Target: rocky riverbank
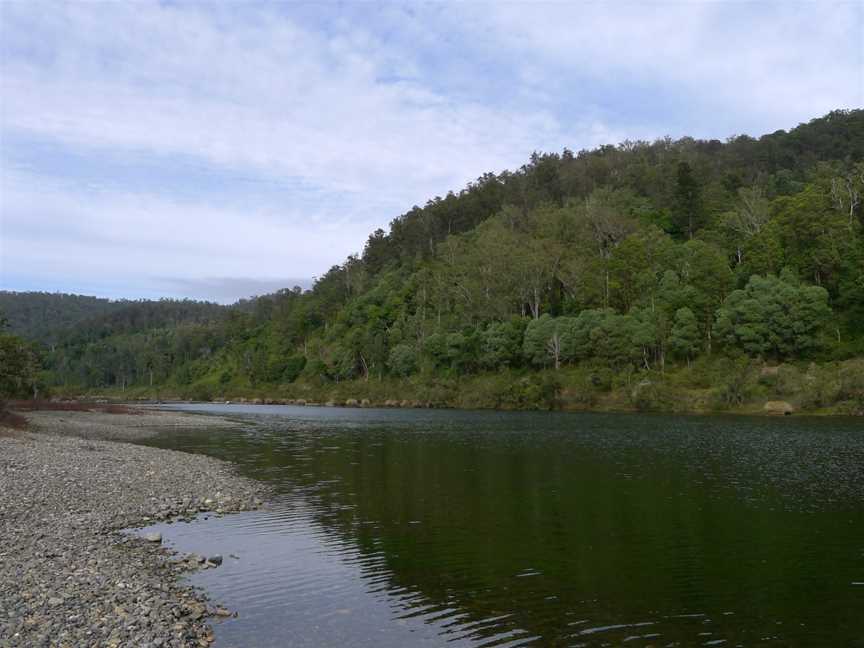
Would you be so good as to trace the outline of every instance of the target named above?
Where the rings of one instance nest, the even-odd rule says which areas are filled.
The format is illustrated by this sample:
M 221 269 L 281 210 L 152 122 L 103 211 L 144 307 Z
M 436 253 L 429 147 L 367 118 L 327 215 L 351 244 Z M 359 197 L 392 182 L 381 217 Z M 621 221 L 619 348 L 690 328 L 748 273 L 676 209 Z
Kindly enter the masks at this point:
M 138 440 L 167 428 L 234 425 L 226 419 L 175 413 L 106 414 L 93 412 L 27 412 L 30 431 L 0 430 L 0 647 L 37 646 L 129 646 L 155 648 L 209 645 L 213 637 L 206 618 L 229 613 L 208 603 L 203 593 L 178 582 L 181 574 L 200 563 L 197 559 L 175 555 L 159 543 L 124 533 L 120 530 L 212 510 L 226 513 L 259 507 L 263 494 L 260 485 L 235 475 L 230 465 L 207 457 L 117 442 Z

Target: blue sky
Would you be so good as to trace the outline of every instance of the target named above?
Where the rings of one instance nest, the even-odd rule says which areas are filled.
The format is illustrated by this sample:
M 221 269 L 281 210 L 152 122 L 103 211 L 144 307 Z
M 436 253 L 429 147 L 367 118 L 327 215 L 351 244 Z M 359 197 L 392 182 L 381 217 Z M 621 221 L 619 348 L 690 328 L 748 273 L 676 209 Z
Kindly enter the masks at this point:
M 856 2 L 424 3 L 107 3 L 0 2 L 0 289 L 56 290 L 116 297 L 186 296 L 228 301 L 308 281 L 363 247 L 367 235 L 417 204 L 460 187 L 485 172 L 519 167 L 533 151 L 576 150 L 624 140 L 686 135 L 722 139 L 741 133 L 757 135 L 796 125 L 834 109 L 864 106 L 864 2 Z

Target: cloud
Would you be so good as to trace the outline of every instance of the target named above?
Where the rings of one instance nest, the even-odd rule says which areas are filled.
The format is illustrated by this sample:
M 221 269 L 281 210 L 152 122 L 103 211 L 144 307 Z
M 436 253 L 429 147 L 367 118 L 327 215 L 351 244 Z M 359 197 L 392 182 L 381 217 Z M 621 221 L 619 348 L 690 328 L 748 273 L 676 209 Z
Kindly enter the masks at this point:
M 312 275 L 307 269 L 340 262 L 351 247 L 366 234 L 363 224 L 331 222 L 315 228 L 305 226 L 300 215 L 281 219 L 263 209 L 216 206 L 205 202 L 169 201 L 153 195 L 86 189 L 60 182 L 48 183 L 43 177 L 19 172 L 3 174 L 3 214 L 2 258 L 5 268 L 40 276 L 125 278 L 131 283 L 150 283 L 160 277 L 170 276 L 194 279 L 216 276 L 255 276 L 262 279 Z
M 6 66 L 4 80 L 4 127 L 94 149 L 117 148 L 162 155 L 193 155 L 211 164 L 247 170 L 266 176 L 305 178 L 310 183 L 353 193 L 388 184 L 390 195 L 404 204 L 418 201 L 473 178 L 484 170 L 513 165 L 538 144 L 550 144 L 559 136 L 559 124 L 544 112 L 510 113 L 472 102 L 455 103 L 414 81 L 380 82 L 399 70 L 369 35 L 360 30 L 331 36 L 303 31 L 288 19 L 276 19 L 265 10 L 251 10 L 226 27 L 227 17 L 211 8 L 146 5 L 63 5 L 51 12 L 20 11 L 14 31 L 42 44 L 48 65 L 35 56 Z
M 857 2 L 716 2 L 568 3 L 497 3 L 492 7 L 465 3 L 459 22 L 477 31 L 476 47 L 506 53 L 508 62 L 517 67 L 525 84 L 556 89 L 555 96 L 570 89 L 577 102 L 583 95 L 612 121 L 616 114 L 628 114 L 627 128 L 639 123 L 666 124 L 666 133 L 719 136 L 745 131 L 759 135 L 760 131 L 791 127 L 834 109 L 860 107 L 864 104 L 864 4 Z M 655 119 L 652 103 L 665 108 Z M 614 105 L 627 98 L 633 106 Z M 555 78 L 565 82 L 556 87 Z
M 138 294 L 161 290 L 198 290 L 211 299 L 223 290 L 212 277 L 234 277 L 267 282 L 317 275 L 362 247 L 368 233 L 411 208 L 486 173 L 520 166 L 532 151 L 588 148 L 620 140 L 686 134 L 716 137 L 788 127 L 834 108 L 864 104 L 864 10 L 859 3 L 483 3 L 409 5 L 64 3 L 4 3 L 0 28 L 0 158 L 3 172 L 0 214 L 3 286 L 77 285 Z

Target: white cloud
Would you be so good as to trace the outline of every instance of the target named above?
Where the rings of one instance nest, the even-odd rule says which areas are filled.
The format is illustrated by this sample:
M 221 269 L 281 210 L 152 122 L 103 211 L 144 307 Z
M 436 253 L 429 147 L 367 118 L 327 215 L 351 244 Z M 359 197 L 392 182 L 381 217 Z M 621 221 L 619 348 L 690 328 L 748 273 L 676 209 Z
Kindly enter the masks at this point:
M 51 12 L 22 16 L 33 40 L 43 37 L 56 45 L 50 66 L 19 62 L 4 69 L 4 128 L 56 138 L 79 146 L 124 148 L 152 153 L 194 155 L 218 165 L 252 169 L 261 174 L 302 177 L 321 187 L 358 192 L 387 186 L 390 196 L 406 205 L 455 187 L 487 170 L 512 166 L 538 146 L 557 144 L 562 129 L 549 113 L 505 113 L 492 106 L 453 102 L 415 82 L 377 83 L 392 66 L 378 43 L 360 31 L 336 38 L 305 32 L 286 20 L 258 11 L 225 28 L 219 12 L 151 5 L 62 5 Z
M 698 136 L 787 127 L 834 108 L 864 104 L 862 53 L 864 10 L 857 3 L 581 3 L 577 4 L 521 3 L 341 7 L 277 4 L 7 3 L 1 4 L 0 136 L 32 138 L 97 159 L 125 158 L 126 168 L 181 159 L 220 170 L 219 177 L 244 177 L 306 188 L 286 195 L 284 205 L 227 190 L 215 193 L 192 177 L 182 200 L 168 190 L 124 188 L 124 174 L 75 183 L 74 174 L 47 168 L 37 154 L 4 170 L 0 213 L 4 264 L 33 279 L 63 272 L 91 285 L 108 276 L 135 284 L 163 277 L 200 282 L 213 277 L 255 277 L 266 280 L 318 274 L 361 247 L 368 233 L 417 203 L 463 185 L 485 171 L 519 167 L 532 151 L 588 147 L 630 138 L 680 134 L 686 109 L 697 111 L 686 123 L 704 125 Z M 674 122 L 656 117 L 664 103 L 675 106 Z M 316 22 L 300 13 L 324 12 Z
M 641 86 L 657 97 L 666 94 L 677 98 L 679 106 L 695 111 L 709 133 L 713 122 L 726 123 L 732 115 L 743 128 L 755 126 L 762 128 L 790 127 L 834 109 L 864 106 L 864 4 L 857 2 L 698 2 L 560 3 L 497 3 L 493 5 L 464 4 L 458 22 L 470 25 L 482 39 L 483 47 L 509 53 L 509 59 L 519 66 L 527 83 L 553 88 L 555 80 L 569 71 L 578 78 L 615 84 Z M 654 96 L 644 97 L 649 104 Z
M 2 189 L 3 230 L 0 251 L 5 272 L 48 278 L 55 276 L 93 283 L 94 279 L 126 280 L 131 287 L 151 287 L 166 277 L 200 280 L 215 277 L 256 277 L 260 279 L 280 279 L 286 277 L 309 277 L 322 268 L 340 262 L 367 233 L 363 224 L 336 221 L 318 229 L 305 226 L 300 217 L 280 219 L 255 209 L 222 208 L 206 203 L 166 201 L 158 196 L 95 190 L 87 191 L 61 183 L 47 183 L 42 177 L 15 172 L 4 174 Z

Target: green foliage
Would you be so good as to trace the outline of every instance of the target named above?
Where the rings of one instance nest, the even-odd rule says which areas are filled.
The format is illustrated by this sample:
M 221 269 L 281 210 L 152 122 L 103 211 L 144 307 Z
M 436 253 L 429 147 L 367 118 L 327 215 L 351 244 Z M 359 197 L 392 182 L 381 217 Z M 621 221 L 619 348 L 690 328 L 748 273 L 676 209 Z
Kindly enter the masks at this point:
M 388 363 L 389 369 L 396 375 L 402 377 L 406 377 L 414 373 L 418 367 L 418 355 L 414 346 L 406 343 L 402 343 L 393 347 L 390 352 Z
M 703 210 L 702 187 L 695 177 L 689 162 L 682 161 L 677 164 L 675 195 L 673 217 L 676 228 L 679 233 L 689 239 L 693 238 L 695 233 L 702 227 L 704 214 Z
M 539 318 L 531 321 L 525 330 L 524 341 L 524 354 L 534 365 L 547 366 L 551 363 L 560 362 L 561 357 L 562 337 L 567 336 L 571 318 L 555 318 L 545 314 Z
M 0 397 L 35 397 L 39 381 L 40 364 L 36 354 L 29 343 L 19 337 L 0 331 Z
M 646 378 L 640 381 L 630 390 L 629 395 L 632 405 L 639 411 L 652 412 L 675 411 L 681 407 L 681 396 L 675 388 L 660 380 L 656 377 Z
M 788 272 L 781 278 L 771 275 L 764 277 L 753 275 L 744 290 L 733 291 L 718 312 L 716 320 L 716 332 L 728 345 L 740 348 L 746 353 L 753 356 L 767 356 L 781 358 L 804 355 L 819 345 L 819 333 L 832 313 L 828 303 L 828 293 L 824 288 L 800 284 Z
M 675 313 L 675 317 L 669 340 L 669 346 L 673 353 L 679 358 L 690 359 L 699 353 L 701 338 L 696 317 L 690 309 L 686 307 L 681 307 Z
M 505 368 L 519 366 L 522 362 L 522 345 L 528 323 L 524 318 L 513 318 L 504 322 L 492 322 L 482 333 L 478 360 L 481 367 L 487 369 Z
M 286 358 L 282 364 L 282 370 L 280 380 L 288 383 L 293 382 L 298 378 L 306 366 L 307 360 L 305 356 L 301 355 L 294 355 Z
M 744 357 L 724 362 L 725 367 L 718 373 L 719 385 L 717 390 L 718 404 L 728 407 L 741 405 L 749 399 L 753 390 L 753 376 L 749 361 Z
M 864 111 L 837 111 L 795 129 L 754 139 L 743 135 L 724 143 L 686 139 L 633 142 L 574 153 L 536 154 L 518 171 L 484 175 L 464 188 L 415 207 L 369 237 L 363 252 L 328 270 L 310 290 L 287 289 L 229 306 L 184 301 L 118 302 L 58 295 L 0 293 L 13 323 L 47 345 L 45 363 L 54 384 L 65 389 L 208 389 L 211 393 L 340 390 L 347 381 L 370 394 L 389 381 L 418 381 L 445 400 L 455 398 L 462 379 L 484 372 L 491 375 L 478 399 L 503 406 L 546 407 L 555 400 L 541 382 L 578 374 L 578 385 L 567 398 L 607 398 L 626 389 L 628 405 L 661 410 L 684 384 L 718 393 L 728 406 L 782 387 L 799 399 L 815 391 L 809 378 L 772 383 L 732 379 L 743 373 L 724 363 L 743 356 L 846 359 L 864 353 L 864 214 L 858 197 L 864 192 Z M 839 380 L 807 402 L 833 402 L 833 394 L 845 393 Z M 633 395 L 645 375 L 679 372 L 687 378 L 652 379 Z

